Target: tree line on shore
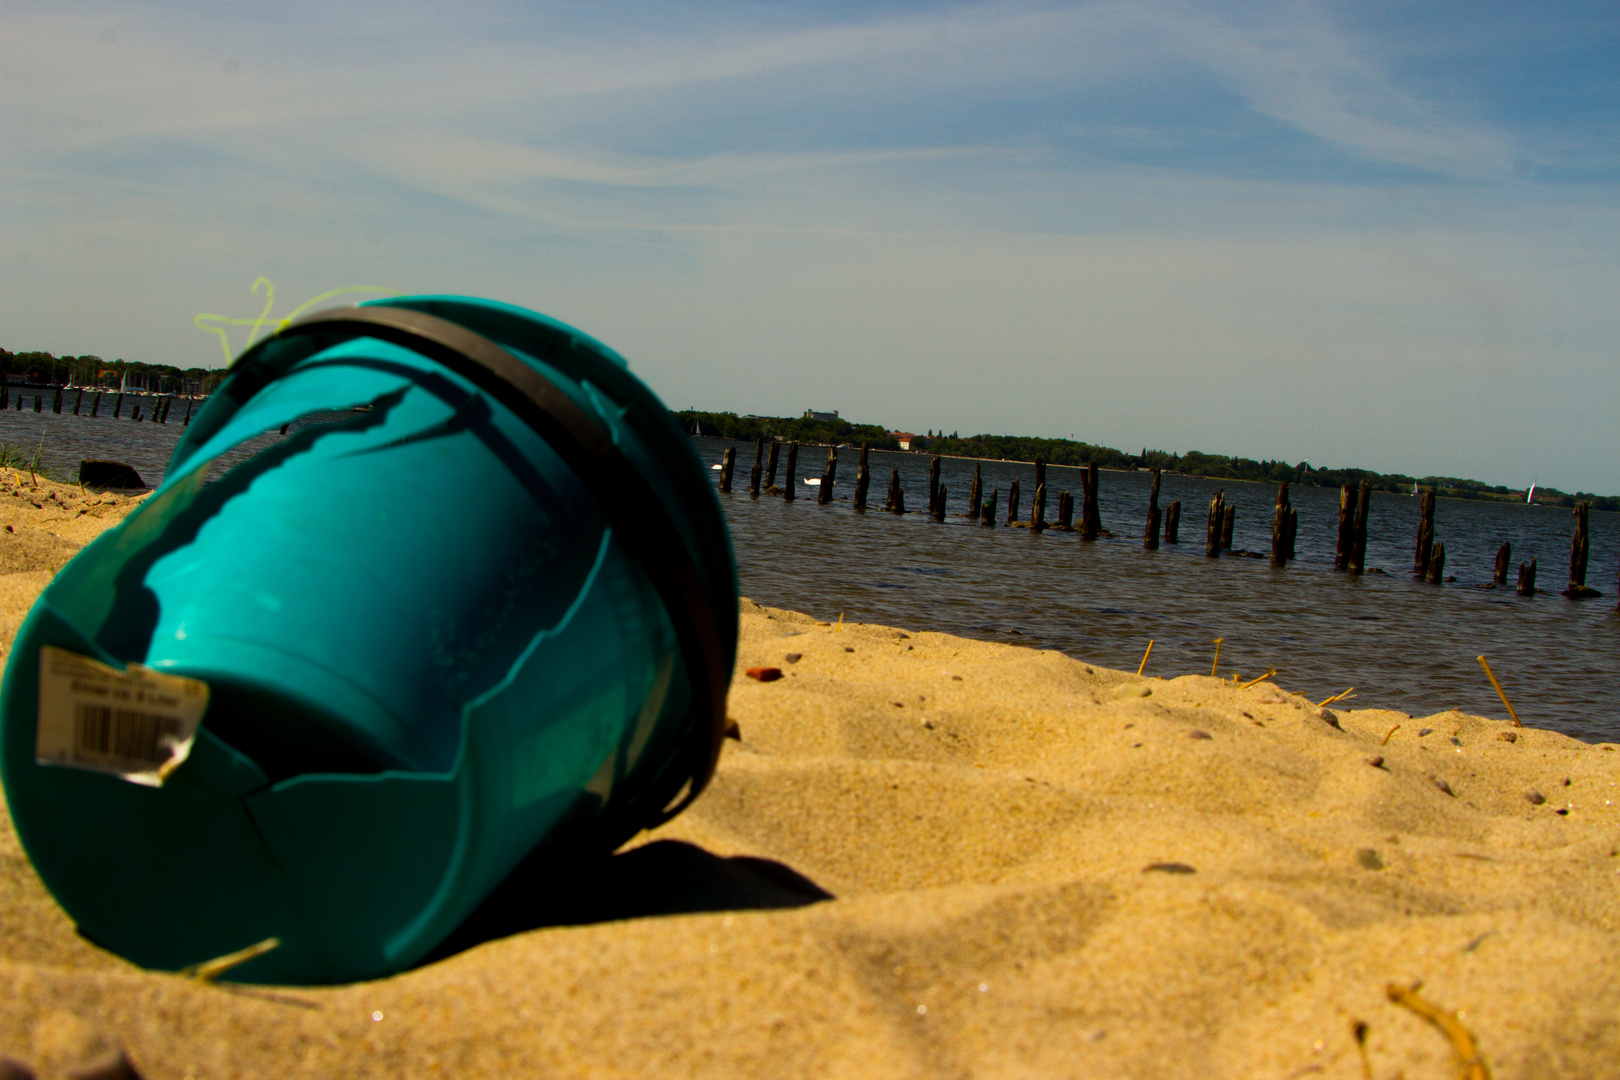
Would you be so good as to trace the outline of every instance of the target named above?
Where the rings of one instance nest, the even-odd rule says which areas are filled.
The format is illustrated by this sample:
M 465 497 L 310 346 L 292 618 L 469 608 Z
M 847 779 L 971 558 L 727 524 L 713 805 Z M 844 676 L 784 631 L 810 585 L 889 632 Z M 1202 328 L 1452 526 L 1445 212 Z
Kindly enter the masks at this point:
M 1525 492 L 1466 478 L 1385 474 L 1357 468 L 1323 468 L 1277 460 L 1258 460 L 1192 451 L 1173 453 L 1145 448 L 1135 455 L 1117 449 L 1068 439 L 980 434 L 967 437 L 931 432 L 910 438 L 910 451 L 951 456 L 1020 461 L 1043 460 L 1052 465 L 1081 466 L 1095 462 L 1100 468 L 1126 470 L 1158 467 L 1170 473 L 1224 479 L 1270 482 L 1286 480 L 1295 485 L 1334 487 L 1368 481 L 1374 490 L 1408 494 L 1417 486 L 1434 489 L 1438 497 L 1496 501 L 1524 501 Z M 690 433 L 746 441 L 762 438 L 817 444 L 867 444 L 873 449 L 899 451 L 896 435 L 880 425 L 856 424 L 840 419 L 739 416 L 733 413 L 683 410 L 675 414 Z M 1537 502 L 1572 507 L 1577 502 L 1588 502 L 1594 510 L 1620 511 L 1620 496 L 1603 497 L 1584 492 L 1566 493 L 1552 487 L 1537 487 Z
M 224 370 L 197 367 L 184 369 L 169 365 L 103 359 L 93 355 L 57 355 L 41 351 L 13 352 L 0 347 L 0 372 L 8 383 L 118 387 L 122 385 L 154 392 L 208 394 L 224 379 Z

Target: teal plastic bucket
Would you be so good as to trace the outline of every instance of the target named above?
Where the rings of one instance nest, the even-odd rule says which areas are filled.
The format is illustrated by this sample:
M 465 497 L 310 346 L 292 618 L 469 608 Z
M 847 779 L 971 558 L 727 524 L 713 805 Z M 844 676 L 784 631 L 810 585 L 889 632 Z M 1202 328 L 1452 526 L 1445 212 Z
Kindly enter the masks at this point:
M 18 634 L 0 695 L 0 769 L 16 830 L 42 878 L 87 937 L 145 967 L 178 970 L 275 937 L 281 945 L 229 973 L 241 982 L 320 983 L 376 978 L 408 967 L 438 945 L 521 860 L 555 845 L 606 851 L 679 811 L 705 786 L 718 757 L 737 632 L 735 567 L 720 507 L 689 438 L 615 353 L 575 330 L 529 311 L 466 297 L 407 297 L 310 315 L 243 355 L 176 449 L 163 484 L 127 520 L 86 547 L 46 589 Z M 227 468 L 220 455 L 291 423 L 287 437 Z

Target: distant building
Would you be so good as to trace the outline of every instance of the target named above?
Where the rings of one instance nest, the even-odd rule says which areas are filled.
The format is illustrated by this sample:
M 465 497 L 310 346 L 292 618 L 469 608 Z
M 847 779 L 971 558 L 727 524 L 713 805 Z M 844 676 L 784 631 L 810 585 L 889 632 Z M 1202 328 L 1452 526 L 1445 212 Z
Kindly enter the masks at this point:
M 839 413 L 836 411 L 826 412 L 811 410 L 806 410 L 802 419 L 821 421 L 835 421 L 839 419 Z
M 896 439 L 901 450 L 909 450 L 911 447 L 911 442 L 917 438 L 914 434 L 905 432 L 891 431 L 889 434 Z

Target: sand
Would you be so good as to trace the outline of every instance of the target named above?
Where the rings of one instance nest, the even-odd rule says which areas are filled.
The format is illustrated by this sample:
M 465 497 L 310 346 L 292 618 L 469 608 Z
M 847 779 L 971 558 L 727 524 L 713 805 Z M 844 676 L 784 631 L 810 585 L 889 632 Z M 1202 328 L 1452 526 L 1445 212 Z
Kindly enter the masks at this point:
M 330 989 L 211 986 L 137 969 L 81 940 L 30 869 L 7 818 L 0 820 L 0 1052 L 48 1077 L 121 1050 L 145 1078 L 594 1076 L 1362 1078 L 1365 1072 L 1353 1025 L 1364 1023 L 1366 1066 L 1380 1080 L 1459 1076 L 1454 1046 L 1437 1025 L 1388 998 L 1388 985 L 1411 988 L 1475 1037 L 1482 1064 L 1493 1077 L 1620 1077 L 1620 751 L 1497 719 L 1318 707 L 1267 681 L 1245 689 L 1201 674 L 1115 672 L 1061 654 L 871 625 L 832 625 L 744 601 L 742 646 L 729 708 L 739 727 L 710 790 L 685 814 L 543 896 L 531 890 L 457 953 L 389 980 Z M 83 505 L 76 488 L 44 484 L 20 498 L 0 479 L 0 614 L 5 642 L 64 555 L 126 509 L 129 500 Z M 754 666 L 780 667 L 785 677 L 764 683 L 741 674 Z

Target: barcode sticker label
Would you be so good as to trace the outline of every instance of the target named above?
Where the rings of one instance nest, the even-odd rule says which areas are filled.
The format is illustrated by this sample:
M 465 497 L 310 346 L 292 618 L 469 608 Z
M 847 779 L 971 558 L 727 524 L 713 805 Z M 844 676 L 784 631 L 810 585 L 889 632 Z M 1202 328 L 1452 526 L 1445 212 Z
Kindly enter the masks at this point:
M 134 783 L 156 787 L 188 757 L 209 698 L 208 685 L 201 681 L 159 672 L 138 664 L 130 664 L 122 671 L 63 649 L 45 645 L 40 651 L 40 686 L 35 759 L 41 764 L 65 766 L 112 774 Z

